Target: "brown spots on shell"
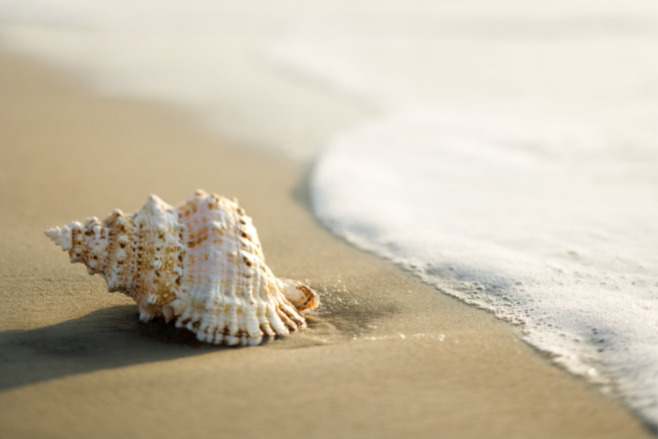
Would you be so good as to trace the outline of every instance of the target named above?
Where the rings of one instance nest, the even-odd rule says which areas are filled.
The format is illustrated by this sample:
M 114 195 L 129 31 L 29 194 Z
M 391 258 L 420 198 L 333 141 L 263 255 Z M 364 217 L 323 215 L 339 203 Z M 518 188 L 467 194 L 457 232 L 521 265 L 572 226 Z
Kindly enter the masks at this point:
M 117 220 L 122 214 L 122 213 L 119 209 L 115 209 L 109 217 L 104 220 L 104 226 L 109 229 L 112 229 L 117 221 Z
M 316 302 L 317 299 L 313 296 L 309 296 L 301 303 L 297 305 L 298 309 L 302 309 L 301 310 L 310 308 L 314 302 Z
M 95 227 L 100 224 L 97 218 L 93 217 L 86 219 L 84 226 L 85 232 L 84 231 L 85 236 L 90 237 L 95 235 Z
M 190 250 L 202 244 L 206 241 L 207 241 L 208 237 L 207 233 L 197 236 L 193 236 L 188 239 L 187 246 Z

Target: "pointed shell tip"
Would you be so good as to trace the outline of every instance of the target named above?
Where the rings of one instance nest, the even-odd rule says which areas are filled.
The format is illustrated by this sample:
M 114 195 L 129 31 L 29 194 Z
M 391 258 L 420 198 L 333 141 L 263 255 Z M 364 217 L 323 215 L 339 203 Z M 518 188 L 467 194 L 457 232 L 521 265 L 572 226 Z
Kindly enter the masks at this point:
M 45 235 L 50 239 L 57 245 L 61 246 L 63 250 L 70 250 L 72 246 L 71 235 L 71 229 L 66 226 L 61 227 L 55 227 L 44 231 Z

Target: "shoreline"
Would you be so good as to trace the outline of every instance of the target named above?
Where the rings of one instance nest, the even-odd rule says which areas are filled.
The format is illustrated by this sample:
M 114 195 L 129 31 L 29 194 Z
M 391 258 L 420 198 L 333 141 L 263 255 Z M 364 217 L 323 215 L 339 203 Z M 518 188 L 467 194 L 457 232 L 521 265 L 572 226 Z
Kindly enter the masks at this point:
M 518 337 L 512 326 L 433 289 L 388 262 L 352 248 L 319 226 L 308 207 L 304 166 L 265 151 L 232 145 L 205 131 L 185 114 L 153 103 L 95 96 L 56 70 L 16 54 L 0 50 L 0 79 L 5 103 L 0 110 L 2 133 L 2 238 L 0 360 L 0 432 L 3 437 L 114 437 L 128 433 L 134 437 L 231 435 L 286 437 L 303 434 L 313 437 L 398 437 L 404 433 L 424 437 L 652 437 L 641 422 L 615 401 L 554 365 Z M 309 314 L 308 330 L 255 348 L 225 349 L 182 341 L 162 323 L 139 324 L 131 299 L 106 292 L 106 284 L 97 276 L 91 277 L 43 236 L 44 229 L 92 216 L 104 217 L 116 206 L 129 213 L 139 209 L 151 192 L 171 204 L 178 204 L 197 188 L 239 199 L 258 230 L 268 263 L 276 275 L 308 282 L 321 295 L 322 307 Z

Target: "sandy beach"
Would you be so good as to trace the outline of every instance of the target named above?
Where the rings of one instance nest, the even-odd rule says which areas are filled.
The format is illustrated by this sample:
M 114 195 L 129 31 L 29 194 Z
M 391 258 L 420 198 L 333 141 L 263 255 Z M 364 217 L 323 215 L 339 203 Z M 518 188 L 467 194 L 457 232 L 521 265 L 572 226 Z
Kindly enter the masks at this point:
M 96 96 L 61 73 L 12 53 L 0 53 L 0 200 L 3 208 L 0 214 L 0 436 L 4 438 L 223 437 L 312 437 L 590 438 L 651 437 L 649 430 L 620 404 L 585 382 L 552 365 L 550 359 L 523 343 L 514 327 L 431 289 L 387 262 L 353 249 L 318 226 L 310 211 L 306 182 L 307 169 L 292 161 L 228 142 L 201 128 L 188 114 L 149 103 Z M 106 217 L 115 207 L 134 213 L 152 192 L 171 204 L 178 204 L 197 188 L 239 199 L 257 227 L 269 265 L 277 275 L 306 281 L 321 295 L 322 307 L 308 314 L 308 330 L 258 347 L 235 349 L 206 346 L 160 322 L 140 323 L 132 299 L 108 292 L 101 277 L 91 277 L 43 235 L 45 229 L 91 216 Z

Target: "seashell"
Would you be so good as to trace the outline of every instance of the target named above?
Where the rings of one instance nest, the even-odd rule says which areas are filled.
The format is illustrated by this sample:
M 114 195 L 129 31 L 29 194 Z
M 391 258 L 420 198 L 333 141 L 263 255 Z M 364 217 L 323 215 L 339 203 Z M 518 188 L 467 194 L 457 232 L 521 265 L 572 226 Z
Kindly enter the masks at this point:
M 103 222 L 92 216 L 83 223 L 73 222 L 69 225 L 50 229 L 44 233 L 69 254 L 71 263 L 82 262 L 87 266 L 89 274 L 99 274 L 106 280 L 109 292 L 120 291 L 133 298 L 137 304 L 142 322 L 161 317 L 193 332 L 199 340 L 214 344 L 235 345 L 254 345 L 305 327 L 305 320 L 300 311 L 318 307 L 319 297 L 307 286 L 297 281 L 275 277 L 266 264 L 256 230 L 251 220 L 237 202 L 199 190 L 176 209 L 152 194 L 142 209 L 130 216 L 117 209 Z

